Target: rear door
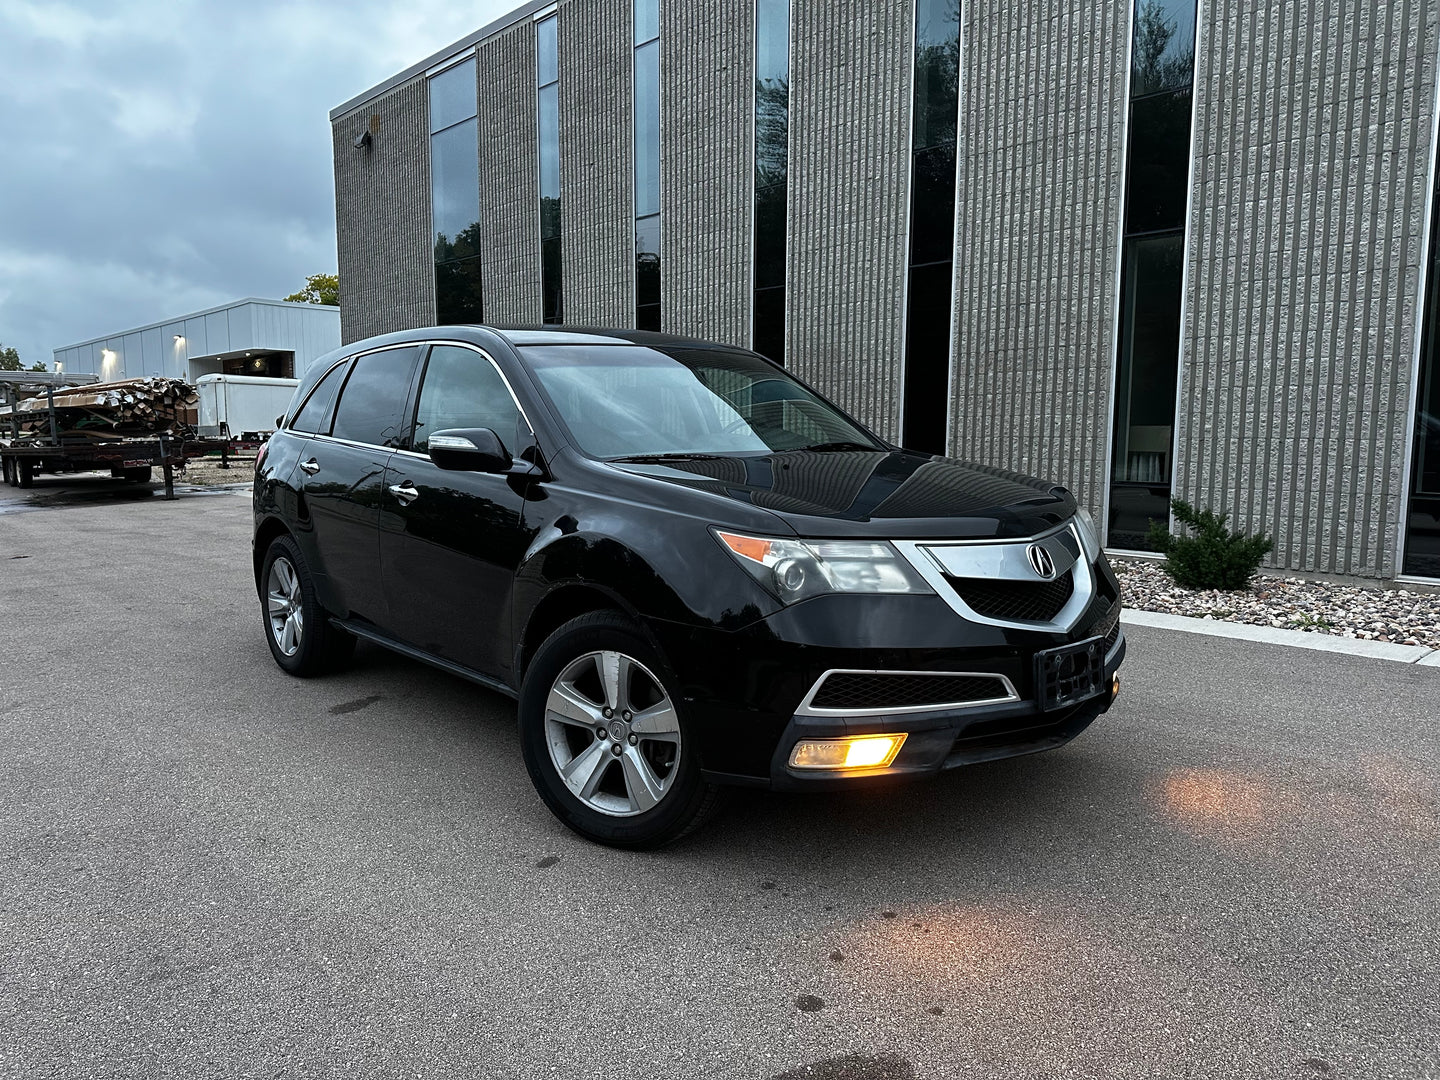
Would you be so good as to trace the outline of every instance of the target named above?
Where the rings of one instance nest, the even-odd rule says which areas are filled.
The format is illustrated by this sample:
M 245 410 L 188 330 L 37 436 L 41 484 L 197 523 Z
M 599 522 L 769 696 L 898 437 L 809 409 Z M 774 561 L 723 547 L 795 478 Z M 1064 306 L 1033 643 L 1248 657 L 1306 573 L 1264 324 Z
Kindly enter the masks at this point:
M 385 600 L 379 574 L 379 532 L 386 466 L 393 452 L 404 445 L 407 399 L 418 361 L 419 347 L 410 344 L 362 354 L 353 360 L 335 405 L 328 433 L 317 433 L 302 452 L 296 479 L 303 474 L 302 490 L 311 528 L 311 542 L 326 582 L 326 607 L 335 614 L 385 627 Z
M 491 428 L 515 457 L 534 444 L 533 433 L 505 379 L 489 356 L 476 348 L 450 344 L 432 345 L 419 388 L 411 448 L 391 457 L 385 481 L 388 500 L 381 537 L 381 567 L 392 631 L 409 644 L 494 678 L 507 679 L 512 665 L 512 597 L 514 575 L 531 539 L 524 518 L 525 496 L 532 481 L 528 477 L 443 470 L 427 457 L 429 434 L 451 428 Z

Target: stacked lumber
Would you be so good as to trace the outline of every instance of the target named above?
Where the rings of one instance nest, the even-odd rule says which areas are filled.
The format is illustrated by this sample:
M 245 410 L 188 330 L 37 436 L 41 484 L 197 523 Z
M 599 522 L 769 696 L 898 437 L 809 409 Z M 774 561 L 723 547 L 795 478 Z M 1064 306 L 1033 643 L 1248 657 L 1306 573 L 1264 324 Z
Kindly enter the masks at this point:
M 154 436 L 167 433 L 178 436 L 190 436 L 198 419 L 198 395 L 195 387 L 182 380 L 156 376 L 55 390 L 53 397 L 56 425 L 62 440 L 83 439 L 88 440 Z M 44 393 L 24 400 L 11 407 L 0 407 L 0 428 L 9 434 L 13 417 L 22 436 L 48 437 L 51 430 L 50 401 Z

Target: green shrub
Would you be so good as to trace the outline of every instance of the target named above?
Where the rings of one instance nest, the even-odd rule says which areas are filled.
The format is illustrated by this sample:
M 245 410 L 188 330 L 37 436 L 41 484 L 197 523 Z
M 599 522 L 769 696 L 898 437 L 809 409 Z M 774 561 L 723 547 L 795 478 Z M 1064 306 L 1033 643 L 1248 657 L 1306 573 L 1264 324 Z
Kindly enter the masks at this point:
M 1163 523 L 1152 520 L 1148 538 L 1152 547 L 1165 553 L 1164 571 L 1181 587 L 1193 589 L 1243 590 L 1256 573 L 1263 559 L 1273 549 L 1273 541 L 1261 534 L 1250 538 L 1225 528 L 1227 515 L 1197 510 L 1182 499 L 1172 499 L 1171 508 L 1182 530 L 1179 536 L 1171 536 Z

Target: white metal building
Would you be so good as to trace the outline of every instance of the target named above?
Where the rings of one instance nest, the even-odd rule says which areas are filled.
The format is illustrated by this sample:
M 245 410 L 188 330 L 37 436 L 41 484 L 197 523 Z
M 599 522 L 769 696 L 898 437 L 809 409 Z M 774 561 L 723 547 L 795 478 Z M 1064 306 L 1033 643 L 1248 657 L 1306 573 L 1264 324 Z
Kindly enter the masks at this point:
M 53 350 L 55 368 L 67 372 L 93 372 L 105 380 L 156 375 L 185 379 L 192 383 L 204 374 L 258 375 L 285 378 L 302 376 L 312 361 L 340 345 L 340 315 L 337 307 L 263 299 L 250 297 L 198 312 L 182 315 Z

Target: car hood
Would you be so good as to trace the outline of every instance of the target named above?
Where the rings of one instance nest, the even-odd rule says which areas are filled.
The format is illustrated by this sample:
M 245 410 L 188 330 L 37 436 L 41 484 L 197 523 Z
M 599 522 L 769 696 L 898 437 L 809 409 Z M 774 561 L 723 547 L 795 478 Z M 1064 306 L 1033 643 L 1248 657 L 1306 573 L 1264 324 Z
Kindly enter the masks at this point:
M 906 451 L 792 451 L 759 456 L 706 458 L 637 463 L 610 462 L 615 468 L 745 503 L 774 513 L 800 535 L 817 537 L 960 538 L 1012 538 L 1034 535 L 1067 519 L 1075 513 L 1075 501 L 1064 488 L 1004 470 Z

